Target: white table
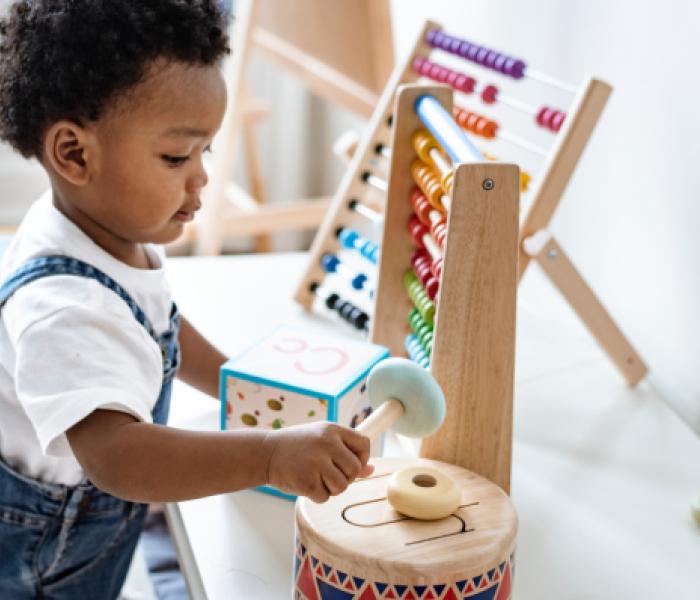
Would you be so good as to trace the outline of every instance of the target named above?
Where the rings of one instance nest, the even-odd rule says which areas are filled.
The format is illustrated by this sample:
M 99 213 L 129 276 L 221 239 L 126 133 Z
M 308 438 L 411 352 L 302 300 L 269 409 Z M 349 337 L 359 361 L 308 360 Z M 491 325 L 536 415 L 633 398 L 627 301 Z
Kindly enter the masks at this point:
M 516 600 L 700 599 L 700 530 L 689 517 L 689 502 L 700 489 L 700 440 L 646 383 L 631 391 L 540 273 L 532 268 L 521 285 L 519 294 L 512 496 L 520 517 L 514 596 Z M 293 553 L 293 504 L 258 492 L 245 491 L 170 505 L 167 512 L 193 599 L 290 599 Z M 241 350 L 280 323 L 299 323 L 322 331 L 339 327 L 321 315 L 307 315 L 290 299 L 306 257 L 302 253 L 204 259 L 171 259 L 171 284 L 182 312 L 228 355 Z M 218 426 L 218 404 L 179 382 L 174 394 L 171 424 L 180 427 L 215 430 Z

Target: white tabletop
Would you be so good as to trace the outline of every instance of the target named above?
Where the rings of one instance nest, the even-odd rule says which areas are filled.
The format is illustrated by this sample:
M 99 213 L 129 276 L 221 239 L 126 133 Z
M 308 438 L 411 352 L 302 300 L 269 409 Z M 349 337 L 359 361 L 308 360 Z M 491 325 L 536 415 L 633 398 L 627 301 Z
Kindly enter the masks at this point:
M 700 530 L 689 516 L 689 502 L 700 490 L 700 440 L 646 383 L 631 391 L 543 276 L 532 267 L 521 284 L 519 294 L 512 494 L 520 519 L 513 598 L 520 600 L 695 599 L 700 597 Z M 193 598 L 263 600 L 291 598 L 294 530 L 292 503 L 252 490 L 169 505 L 168 515 Z M 171 259 L 169 265 L 173 291 L 181 311 L 222 350 L 232 356 L 281 323 L 295 323 L 319 330 L 338 329 L 339 325 L 323 315 L 308 315 L 290 300 L 306 258 L 304 254 L 275 254 L 204 259 Z M 179 382 L 172 401 L 171 426 L 217 430 L 219 404 Z

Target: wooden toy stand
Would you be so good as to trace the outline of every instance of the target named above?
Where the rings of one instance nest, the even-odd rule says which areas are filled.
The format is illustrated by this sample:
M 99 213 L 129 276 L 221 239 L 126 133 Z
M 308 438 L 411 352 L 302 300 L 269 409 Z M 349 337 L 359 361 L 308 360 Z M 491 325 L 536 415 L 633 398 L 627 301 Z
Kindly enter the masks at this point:
M 268 105 L 250 97 L 247 80 L 251 56 L 255 49 L 297 77 L 312 91 L 363 116 L 369 116 L 376 105 L 378 95 L 393 67 L 393 44 L 388 0 L 335 0 L 331 3 L 320 0 L 299 0 L 292 2 L 277 0 L 237 0 L 232 53 L 225 66 L 225 77 L 229 94 L 227 112 L 216 147 L 211 175 L 201 216 L 195 230 L 189 232 L 194 238 L 194 253 L 208 255 L 220 253 L 225 236 L 257 235 L 259 250 L 269 250 L 269 234 L 277 231 L 315 228 L 328 210 L 328 198 L 316 198 L 282 204 L 267 205 L 254 132 L 255 124 L 270 111 Z M 245 152 L 249 192 L 229 180 L 240 142 Z
M 519 188 L 519 168 L 513 164 L 483 163 L 456 165 L 450 198 L 430 369 L 445 394 L 447 419 L 436 433 L 423 440 L 420 459 L 378 459 L 373 477 L 353 483 L 348 491 L 320 506 L 302 498 L 296 508 L 297 535 L 295 597 L 305 600 L 324 598 L 438 598 L 455 600 L 477 594 L 502 600 L 510 599 L 517 521 L 515 510 L 509 498 L 515 333 Z M 391 165 L 372 339 L 401 355 L 405 334 L 401 315 L 408 314 L 411 305 L 402 282 L 414 246 L 405 226 L 413 210 L 408 200 L 413 184 L 410 167 L 416 156 L 409 142 L 413 133 L 424 126 L 414 109 L 418 97 L 428 95 L 437 99 L 451 116 L 453 91 L 446 87 L 412 85 L 401 87 L 395 102 Z M 457 511 L 442 519 L 424 522 L 398 514 L 387 502 L 386 486 L 390 475 L 405 467 L 433 467 L 454 478 L 462 498 Z
M 647 373 L 647 368 L 633 347 L 547 229 L 579 159 L 605 105 L 611 89 L 605 82 L 590 78 L 581 85 L 536 183 L 531 207 L 520 228 L 519 241 L 519 279 L 533 259 L 538 262 L 591 332 L 630 385 L 638 383 Z M 311 285 L 324 279 L 325 274 L 319 260 L 326 253 L 336 252 L 341 246 L 335 234 L 339 227 L 347 227 L 357 216 L 349 207 L 351 200 L 359 200 L 370 206 L 381 207 L 383 194 L 366 182 L 366 173 L 385 175 L 385 169 L 379 164 L 376 149 L 378 145 L 388 146 L 392 102 L 399 85 L 418 81 L 419 75 L 411 68 L 417 56 L 429 56 L 433 49 L 426 40 L 427 32 L 441 26 L 429 20 L 423 27 L 406 59 L 396 66 L 364 133 L 311 247 L 309 262 L 296 290 L 295 299 L 308 310 L 315 300 Z M 390 226 L 388 216 L 385 225 Z
M 436 310 L 430 370 L 445 393 L 448 417 L 439 431 L 423 441 L 422 455 L 478 472 L 504 489 L 509 491 L 511 442 L 519 199 L 519 169 L 514 165 L 482 162 L 456 165 L 452 191 L 439 295 Z M 411 305 L 402 281 L 414 248 L 405 226 L 413 210 L 408 199 L 414 184 L 409 169 L 416 156 L 410 144 L 411 135 L 423 126 L 413 108 L 418 95 L 433 95 L 452 113 L 452 92 L 448 87 L 415 86 L 400 87 L 396 105 L 389 183 L 374 317 L 372 321 L 371 340 L 388 347 L 392 355 L 404 354 L 405 318 Z

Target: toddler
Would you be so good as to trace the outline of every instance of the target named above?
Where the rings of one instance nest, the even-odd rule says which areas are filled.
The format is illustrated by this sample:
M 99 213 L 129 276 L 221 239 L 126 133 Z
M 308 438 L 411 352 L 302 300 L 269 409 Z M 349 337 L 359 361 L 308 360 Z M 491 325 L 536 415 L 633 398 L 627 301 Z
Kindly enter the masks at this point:
M 184 500 L 266 484 L 320 501 L 343 491 L 355 477 L 369 475 L 369 439 L 350 429 L 324 422 L 274 431 L 192 432 L 166 427 L 172 381 L 175 376 L 218 398 L 218 372 L 226 357 L 207 342 L 177 310 L 165 279 L 163 244 L 176 239 L 201 206 L 201 193 L 208 180 L 202 162 L 226 110 L 226 89 L 217 64 L 228 51 L 224 19 L 217 0 L 23 0 L 14 2 L 0 23 L 0 136 L 25 157 L 37 159 L 49 175 L 51 189 L 31 206 L 0 266 L 0 598 L 115 598 L 122 586 L 149 502 Z

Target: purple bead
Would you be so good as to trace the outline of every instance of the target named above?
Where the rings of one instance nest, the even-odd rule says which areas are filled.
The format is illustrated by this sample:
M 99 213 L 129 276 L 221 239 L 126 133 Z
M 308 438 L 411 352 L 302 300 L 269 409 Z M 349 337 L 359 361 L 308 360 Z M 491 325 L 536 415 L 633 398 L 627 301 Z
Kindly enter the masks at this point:
M 478 52 L 476 56 L 476 62 L 481 65 L 485 65 L 487 54 L 488 56 L 489 51 L 486 47 L 481 47 Z
M 432 29 L 427 32 L 426 36 L 426 40 L 429 45 L 434 46 L 435 44 L 435 38 L 437 34 L 438 34 L 440 30 L 436 28 L 437 29 Z
M 504 69 L 507 58 L 504 54 L 499 54 L 493 66 L 494 70 L 499 71 L 497 72 L 505 73 Z
M 516 79 L 520 79 L 524 77 L 524 74 L 526 66 L 522 60 L 517 59 L 513 59 L 512 65 L 509 69 L 507 74 Z
M 479 46 L 475 44 L 471 44 L 469 47 L 466 58 L 471 61 L 476 61 L 476 57 L 478 52 L 479 52 L 480 48 Z
M 444 50 L 449 52 L 451 43 L 453 38 L 451 36 L 445 35 L 444 36 L 440 42 L 440 48 Z
M 462 41 L 456 38 L 452 38 L 449 51 L 454 54 L 459 54 L 459 49 L 461 45 Z
M 436 32 L 433 38 L 433 46 L 436 47 L 440 47 L 443 42 L 445 35 L 441 30 L 436 30 Z
M 486 67 L 493 68 L 496 60 L 500 55 L 496 52 L 492 50 L 490 50 L 487 55 L 485 63 Z

